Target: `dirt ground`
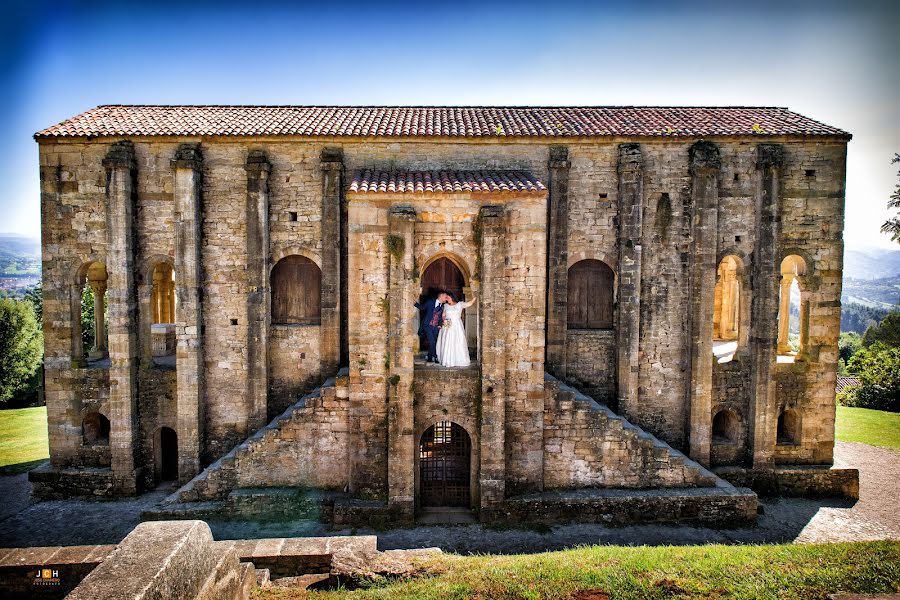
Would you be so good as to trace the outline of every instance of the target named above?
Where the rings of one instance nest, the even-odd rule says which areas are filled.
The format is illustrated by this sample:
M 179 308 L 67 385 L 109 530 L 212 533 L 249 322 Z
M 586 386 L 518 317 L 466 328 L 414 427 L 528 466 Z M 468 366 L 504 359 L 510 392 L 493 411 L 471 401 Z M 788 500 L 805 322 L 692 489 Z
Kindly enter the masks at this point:
M 320 524 L 309 522 L 258 523 L 238 522 L 209 522 L 215 537 L 219 539 L 322 535 L 376 534 L 381 549 L 436 547 L 462 553 L 524 553 L 560 549 L 581 544 L 655 545 L 666 544 L 824 542 L 900 539 L 900 452 L 856 443 L 838 442 L 834 451 L 838 466 L 857 467 L 860 471 L 860 501 L 775 498 L 761 500 L 764 510 L 755 527 L 716 529 L 669 525 L 639 525 L 623 527 L 578 524 L 557 526 L 548 531 L 525 529 L 493 528 L 479 525 L 414 527 L 379 531 L 368 529 L 326 531 Z M 30 485 L 25 474 L 0 478 L 0 547 L 118 543 L 139 521 L 140 511 L 162 500 L 171 490 L 156 490 L 138 498 L 109 501 L 74 500 L 34 502 L 29 497 Z

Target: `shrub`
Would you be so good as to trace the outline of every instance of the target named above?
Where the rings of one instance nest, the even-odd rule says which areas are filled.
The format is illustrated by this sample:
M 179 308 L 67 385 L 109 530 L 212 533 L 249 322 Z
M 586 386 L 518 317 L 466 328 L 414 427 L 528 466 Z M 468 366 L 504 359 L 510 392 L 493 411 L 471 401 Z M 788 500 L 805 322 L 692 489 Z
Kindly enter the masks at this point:
M 32 395 L 37 388 L 43 345 L 42 336 L 30 301 L 0 300 L 0 403 L 5 403 L 17 397 Z
M 843 405 L 896 412 L 900 412 L 900 348 L 888 346 L 881 342 L 875 342 L 871 346 L 860 349 L 847 364 L 847 370 L 859 377 L 861 385 L 838 395 L 838 401 Z

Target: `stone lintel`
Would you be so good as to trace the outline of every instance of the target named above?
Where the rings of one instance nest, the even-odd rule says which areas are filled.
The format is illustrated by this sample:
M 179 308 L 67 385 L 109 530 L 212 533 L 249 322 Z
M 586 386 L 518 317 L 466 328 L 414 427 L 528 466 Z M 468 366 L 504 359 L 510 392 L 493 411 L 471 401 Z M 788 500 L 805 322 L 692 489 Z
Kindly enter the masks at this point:
M 690 169 L 692 174 L 698 174 L 702 172 L 717 171 L 721 168 L 721 160 L 718 148 L 714 143 L 702 140 L 692 145 L 689 150 L 690 162 Z
M 330 170 L 343 169 L 344 163 L 344 158 L 343 149 L 338 147 L 333 147 L 331 148 L 323 148 L 320 154 L 321 168 L 323 170 Z
M 111 144 L 109 151 L 102 162 L 104 167 L 108 169 L 117 168 L 126 168 L 132 170 L 136 169 L 136 161 L 135 157 L 134 146 L 131 141 L 125 140 Z
M 259 172 L 257 173 L 268 175 L 271 169 L 271 165 L 265 152 L 260 150 L 253 150 L 248 153 L 246 164 L 246 168 L 248 172 Z
M 569 160 L 569 156 L 568 147 L 564 146 L 551 146 L 549 150 L 549 165 L 551 169 L 560 168 L 569 168 L 571 164 Z
M 640 170 L 643 166 L 643 158 L 640 144 L 634 143 L 628 143 L 618 145 L 618 167 L 620 171 Z
M 176 151 L 174 157 L 171 161 L 171 165 L 176 168 L 188 168 L 200 171 L 202 164 L 202 155 L 199 143 L 186 143 L 179 145 Z
M 757 168 L 764 169 L 770 167 L 782 167 L 784 160 L 784 155 L 783 146 L 779 144 L 759 144 L 757 147 Z

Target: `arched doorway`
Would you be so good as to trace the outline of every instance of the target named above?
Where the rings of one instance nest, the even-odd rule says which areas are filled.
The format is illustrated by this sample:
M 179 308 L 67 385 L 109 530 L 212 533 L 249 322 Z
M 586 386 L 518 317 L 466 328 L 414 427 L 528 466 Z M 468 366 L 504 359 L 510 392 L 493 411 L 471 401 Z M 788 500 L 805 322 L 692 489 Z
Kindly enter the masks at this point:
M 457 300 L 465 300 L 464 294 L 465 280 L 463 273 L 455 263 L 446 257 L 440 257 L 429 264 L 425 269 L 421 277 L 422 292 L 420 300 L 436 297 L 440 291 L 451 292 Z
M 421 286 L 420 305 L 424 306 L 426 301 L 433 301 L 441 291 L 451 292 L 457 301 L 465 300 L 464 289 L 466 285 L 465 278 L 461 270 L 453 261 L 446 257 L 439 257 L 427 265 L 421 277 Z M 418 347 L 427 348 L 427 340 L 423 336 Z M 419 310 L 419 323 L 424 319 L 424 308 Z M 462 321 L 466 324 L 464 311 Z
M 172 428 L 166 427 L 161 427 L 158 434 L 156 457 L 157 479 L 160 481 L 173 481 L 178 479 L 178 451 L 177 434 Z
M 448 421 L 441 421 L 430 427 L 423 433 L 419 449 L 420 491 L 420 503 L 422 507 L 462 507 L 469 508 L 471 504 L 470 479 L 471 442 L 468 433 L 458 424 Z

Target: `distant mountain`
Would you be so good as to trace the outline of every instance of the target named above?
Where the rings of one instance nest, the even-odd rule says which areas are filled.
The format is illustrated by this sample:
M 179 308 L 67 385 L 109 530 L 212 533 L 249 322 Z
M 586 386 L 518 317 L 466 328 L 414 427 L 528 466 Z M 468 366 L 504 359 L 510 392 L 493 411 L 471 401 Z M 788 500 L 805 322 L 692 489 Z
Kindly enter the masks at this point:
M 11 259 L 18 258 L 23 258 L 27 259 L 40 258 L 41 254 L 41 249 L 40 240 L 36 238 L 14 234 L 0 233 L 0 257 Z
M 887 278 L 900 275 L 900 250 L 875 249 L 867 248 L 863 250 L 846 249 L 844 255 L 844 268 L 843 272 L 844 278 L 862 279 L 866 280 Z

